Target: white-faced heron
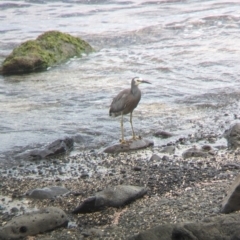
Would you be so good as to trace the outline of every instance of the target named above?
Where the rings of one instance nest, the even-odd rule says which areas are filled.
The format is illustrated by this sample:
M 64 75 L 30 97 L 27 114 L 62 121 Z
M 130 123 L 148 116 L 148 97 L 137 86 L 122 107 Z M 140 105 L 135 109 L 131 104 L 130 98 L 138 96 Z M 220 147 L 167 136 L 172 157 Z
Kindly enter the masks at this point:
M 130 122 L 132 130 L 133 140 L 134 138 L 135 141 L 136 137 L 133 127 L 132 120 L 132 115 L 133 111 L 137 106 L 141 98 L 141 92 L 139 88 L 138 89 L 138 85 L 142 83 L 146 83 L 150 84 L 150 82 L 141 79 L 141 78 L 136 77 L 132 79 L 131 84 L 131 88 L 122 90 L 113 100 L 110 107 L 109 114 L 111 116 L 116 117 L 121 115 L 121 130 L 122 136 L 121 143 L 125 143 L 124 137 L 123 122 L 123 115 L 130 113 Z

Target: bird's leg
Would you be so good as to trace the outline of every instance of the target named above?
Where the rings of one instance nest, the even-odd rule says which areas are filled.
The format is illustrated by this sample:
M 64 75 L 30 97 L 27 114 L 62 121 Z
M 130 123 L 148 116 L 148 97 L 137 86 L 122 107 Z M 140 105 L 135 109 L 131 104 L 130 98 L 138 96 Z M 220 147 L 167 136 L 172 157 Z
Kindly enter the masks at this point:
M 132 130 L 132 135 L 133 135 L 132 139 L 134 140 L 138 139 L 137 138 L 134 131 L 132 121 L 132 111 L 130 114 L 130 122 Z
M 124 139 L 124 134 L 123 121 L 123 113 L 121 113 L 121 130 L 122 138 L 120 140 L 121 144 L 127 143 L 126 142 Z

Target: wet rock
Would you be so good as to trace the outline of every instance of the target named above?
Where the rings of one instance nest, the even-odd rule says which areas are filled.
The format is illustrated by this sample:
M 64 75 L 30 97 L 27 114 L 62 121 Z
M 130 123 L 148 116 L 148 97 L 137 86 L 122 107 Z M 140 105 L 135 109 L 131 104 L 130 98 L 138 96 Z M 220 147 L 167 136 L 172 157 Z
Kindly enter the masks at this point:
M 74 142 L 72 138 L 66 137 L 65 139 L 61 139 L 57 140 L 50 144 L 46 146 L 41 149 L 38 149 L 28 150 L 24 152 L 17 155 L 16 158 L 26 159 L 31 160 L 38 160 L 43 159 L 48 157 L 52 157 L 59 154 L 63 154 L 71 150 L 73 147 Z
M 160 158 L 157 154 L 153 154 L 150 159 L 150 161 L 157 161 L 157 162 L 161 161 L 161 156 Z
M 199 149 L 195 147 L 188 149 L 182 153 L 182 155 L 184 159 L 194 157 L 207 157 L 208 155 L 208 153 L 207 152 L 202 150 L 203 149 Z
M 165 131 L 159 130 L 158 131 L 154 133 L 155 138 L 156 137 L 165 138 L 169 138 L 173 136 L 174 135 L 170 133 Z
M 229 189 L 227 196 L 224 199 L 222 205 L 221 212 L 224 213 L 229 213 L 240 210 L 240 174 L 235 180 Z
M 93 51 L 93 48 L 86 42 L 80 38 L 74 37 L 68 34 L 57 31 L 48 31 L 41 35 L 35 40 L 30 40 L 23 43 L 12 51 L 12 52 L 3 62 L 1 70 L 2 74 L 18 74 L 34 72 L 38 71 L 45 70 L 50 67 L 63 62 L 74 56 L 80 56 L 84 53 L 89 53 Z
M 145 139 L 140 139 L 136 140 L 129 140 L 124 144 L 116 144 L 112 146 L 108 147 L 103 151 L 106 153 L 113 153 L 126 152 L 141 149 L 149 147 L 154 145 L 153 141 L 152 141 Z
M 228 130 L 225 131 L 223 135 L 226 139 L 228 143 L 228 148 L 231 148 L 235 149 L 240 146 L 240 123 L 235 123 L 235 124 L 231 126 Z
M 161 154 L 162 153 L 174 154 L 175 152 L 175 146 L 166 146 L 161 150 Z
M 202 222 L 198 222 L 177 224 L 167 224 L 163 225 L 150 229 L 128 239 L 130 240 L 189 240 L 213 240 L 220 239 L 225 240 L 229 239 L 230 240 L 237 239 L 239 231 L 240 223 L 240 214 L 229 214 L 231 215 L 226 215 L 209 218 L 204 219 Z
M 99 192 L 94 196 L 87 199 L 74 210 L 73 213 L 86 213 L 98 211 L 103 209 L 106 207 L 118 207 L 123 206 L 141 197 L 146 194 L 147 190 L 145 187 L 134 186 L 128 185 L 119 185 L 117 186 L 108 188 L 104 190 Z
M 209 145 L 204 145 L 200 148 L 204 151 L 207 152 L 212 151 L 212 147 Z
M 65 194 L 70 192 L 69 190 L 63 187 L 56 186 L 52 186 L 50 187 L 38 188 L 30 190 L 25 194 L 28 198 L 39 199 L 51 199 L 56 197 L 57 196 Z
M 41 210 L 16 217 L 9 221 L 7 224 L 0 228 L 0 240 L 18 239 L 23 238 L 28 236 L 32 236 L 61 227 L 66 227 L 68 223 L 67 216 L 64 211 L 58 208 L 54 207 L 50 207 Z

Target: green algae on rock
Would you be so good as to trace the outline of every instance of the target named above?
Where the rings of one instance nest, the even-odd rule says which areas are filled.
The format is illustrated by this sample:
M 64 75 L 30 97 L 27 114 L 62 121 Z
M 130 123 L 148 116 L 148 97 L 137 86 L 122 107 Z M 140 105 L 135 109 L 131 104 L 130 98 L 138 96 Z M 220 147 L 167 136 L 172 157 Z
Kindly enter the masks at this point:
M 87 42 L 77 37 L 71 36 L 70 34 L 62 33 L 58 31 L 48 31 L 39 36 L 36 40 L 30 40 L 23 43 L 19 46 L 15 48 L 9 56 L 3 61 L 1 72 L 6 75 L 27 73 L 45 70 L 49 67 L 62 63 L 66 61 L 70 58 L 76 56 L 80 56 L 84 53 L 88 54 L 94 50 Z

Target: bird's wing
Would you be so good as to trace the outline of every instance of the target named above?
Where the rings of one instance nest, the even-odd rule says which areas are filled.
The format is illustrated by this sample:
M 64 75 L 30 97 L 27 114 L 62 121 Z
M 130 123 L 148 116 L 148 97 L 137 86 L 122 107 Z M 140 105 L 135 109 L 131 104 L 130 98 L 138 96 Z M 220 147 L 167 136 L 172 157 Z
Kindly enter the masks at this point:
M 129 98 L 131 90 L 130 89 L 126 89 L 122 91 L 113 99 L 113 100 L 110 107 L 110 112 L 115 113 L 122 112 L 125 108 L 126 107 L 129 100 Z

